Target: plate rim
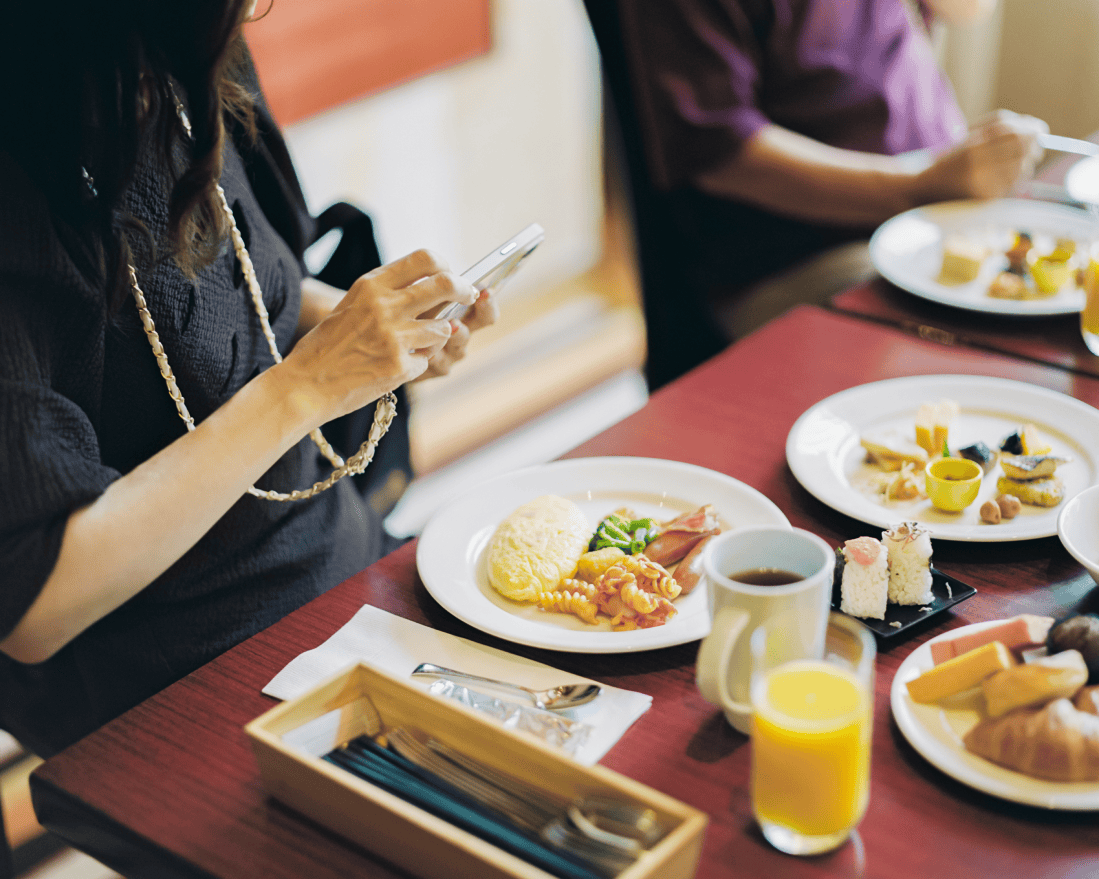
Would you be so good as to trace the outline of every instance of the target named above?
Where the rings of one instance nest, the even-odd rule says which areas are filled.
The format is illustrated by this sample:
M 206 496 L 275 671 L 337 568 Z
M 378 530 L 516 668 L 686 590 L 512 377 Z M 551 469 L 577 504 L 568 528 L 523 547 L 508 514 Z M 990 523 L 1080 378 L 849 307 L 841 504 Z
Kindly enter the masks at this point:
M 1051 810 L 1084 812 L 1099 810 L 1099 783 L 1095 783 L 1090 790 L 1064 790 L 1069 783 L 1052 782 L 1031 777 L 992 763 L 976 755 L 947 747 L 925 732 L 923 725 L 911 707 L 904 685 L 910 673 L 924 666 L 930 667 L 930 645 L 965 632 L 975 632 L 1002 621 L 990 620 L 955 628 L 930 639 L 917 647 L 905 658 L 895 672 L 890 687 L 890 705 L 893 718 L 905 739 L 924 759 L 944 774 L 967 786 L 1004 800 Z M 1015 777 L 1023 779 L 1028 787 L 1020 789 L 1011 785 Z
M 592 457 L 560 459 L 507 472 L 488 479 L 447 503 L 434 513 L 420 535 L 416 550 L 417 571 L 427 591 L 444 610 L 477 630 L 501 639 L 531 647 L 569 653 L 592 654 L 631 653 L 676 646 L 700 640 L 708 633 L 708 613 L 702 627 L 671 629 L 665 626 L 620 633 L 601 631 L 585 633 L 597 639 L 594 645 L 562 644 L 550 636 L 546 638 L 532 638 L 486 626 L 473 614 L 449 600 L 449 596 L 425 575 L 425 568 L 431 570 L 425 556 L 435 539 L 434 530 L 440 528 L 449 514 L 472 496 L 496 484 L 546 471 L 599 466 L 654 467 L 682 472 L 690 472 L 727 483 L 730 488 L 744 492 L 763 508 L 772 519 L 772 524 L 793 528 L 784 512 L 759 490 L 730 475 L 698 465 L 667 459 L 636 456 L 596 456 Z M 547 632 L 564 631 L 547 625 Z M 614 640 L 633 634 L 633 639 Z
M 1079 215 L 1086 218 L 1092 215 L 1077 207 L 1032 199 L 1014 198 L 993 199 L 960 199 L 933 203 L 912 208 L 885 220 L 871 234 L 868 247 L 870 260 L 875 270 L 890 283 L 912 295 L 939 304 L 967 311 L 1026 319 L 1076 314 L 1080 309 L 1079 302 L 1056 302 L 1063 297 L 1027 300 L 1035 305 L 1024 310 L 1008 305 L 1013 300 L 1000 300 L 990 297 L 985 300 L 962 300 L 939 292 L 936 288 L 914 285 L 906 278 L 895 271 L 888 261 L 882 258 L 882 241 L 895 224 L 908 218 L 917 217 L 938 225 L 933 214 L 946 209 L 968 207 L 974 210 L 990 210 L 1000 206 L 1011 209 L 1034 208 L 1054 214 Z M 1096 222 L 1097 236 L 1099 236 L 1099 222 Z
M 888 528 L 896 524 L 898 517 L 889 517 L 887 508 L 882 507 L 883 515 L 872 518 L 853 505 L 835 501 L 824 496 L 815 477 L 816 471 L 807 469 L 803 457 L 794 452 L 799 433 L 804 430 L 805 424 L 819 410 L 830 402 L 849 396 L 853 397 L 883 386 L 940 382 L 969 382 L 999 385 L 1002 390 L 1015 389 L 1018 393 L 1021 389 L 1055 401 L 1069 409 L 1076 409 L 1081 416 L 1092 419 L 1099 429 L 1099 410 L 1082 401 L 1061 392 L 1023 381 L 995 376 L 956 374 L 935 374 L 888 378 L 853 386 L 829 395 L 813 404 L 800 414 L 788 432 L 785 449 L 787 465 L 800 485 L 818 500 L 835 511 L 866 524 Z M 932 540 L 983 543 L 1013 542 L 1057 536 L 1059 512 L 1041 533 L 1018 533 L 981 529 L 975 534 L 962 535 L 932 528 Z M 1099 446 L 1096 446 L 1095 466 L 1099 469 Z M 1094 480 L 1083 490 L 1097 484 Z
M 1086 557 L 1077 544 L 1066 531 L 1066 517 L 1072 515 L 1072 511 L 1084 505 L 1084 495 L 1092 494 L 1099 498 L 1099 484 L 1095 484 L 1086 488 L 1066 501 L 1057 518 L 1057 534 L 1064 549 L 1094 578 L 1099 578 L 1099 560 Z M 1086 501 L 1096 504 L 1095 497 L 1088 497 Z

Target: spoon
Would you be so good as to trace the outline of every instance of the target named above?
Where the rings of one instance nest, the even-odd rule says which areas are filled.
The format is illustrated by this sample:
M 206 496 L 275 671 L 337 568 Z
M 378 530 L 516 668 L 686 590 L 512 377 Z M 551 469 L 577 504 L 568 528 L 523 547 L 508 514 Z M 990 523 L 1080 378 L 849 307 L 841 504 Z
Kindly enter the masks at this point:
M 599 696 L 602 688 L 593 684 L 566 684 L 543 690 L 535 690 L 518 685 L 453 670 L 430 663 L 423 663 L 415 668 L 411 674 L 415 676 L 431 675 L 476 681 L 502 688 L 522 692 L 528 696 L 539 709 L 550 710 L 563 710 L 587 703 Z

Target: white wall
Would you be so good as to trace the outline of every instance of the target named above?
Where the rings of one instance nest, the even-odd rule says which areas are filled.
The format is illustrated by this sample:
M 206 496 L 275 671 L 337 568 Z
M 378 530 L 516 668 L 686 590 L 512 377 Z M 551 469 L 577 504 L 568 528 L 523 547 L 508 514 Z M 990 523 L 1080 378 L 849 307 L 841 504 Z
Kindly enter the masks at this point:
M 531 221 L 546 228 L 546 242 L 506 291 L 508 297 L 553 284 L 587 270 L 600 255 L 602 223 L 601 138 L 598 56 L 580 0 L 495 0 L 493 46 L 489 54 L 291 126 L 285 134 L 314 212 L 335 200 L 350 200 L 374 215 L 384 258 L 394 258 L 424 245 L 438 252 L 460 271 Z
M 956 89 L 961 107 L 971 122 L 997 106 L 1045 119 L 1054 133 L 1083 138 L 1099 129 L 1099 4 L 1094 0 L 1001 0 L 996 10 L 984 23 L 946 30 L 942 47 L 943 64 Z

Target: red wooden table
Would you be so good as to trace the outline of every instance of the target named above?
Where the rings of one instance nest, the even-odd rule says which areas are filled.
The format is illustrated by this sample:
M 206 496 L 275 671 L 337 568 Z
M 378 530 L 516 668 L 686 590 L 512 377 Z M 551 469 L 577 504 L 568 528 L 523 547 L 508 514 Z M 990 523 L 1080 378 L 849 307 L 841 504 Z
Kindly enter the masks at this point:
M 881 322 L 948 345 L 963 345 L 997 351 L 1093 376 L 1099 376 L 1099 358 L 1087 349 L 1080 334 L 1079 319 L 1077 314 L 1033 317 L 1009 317 L 954 308 L 917 297 L 898 288 L 880 277 L 835 294 L 828 306 L 834 310 Z
M 957 783 L 925 762 L 905 741 L 889 714 L 888 690 L 895 670 L 916 645 L 951 627 L 1025 612 L 1055 613 L 1099 609 L 1096 586 L 1054 538 L 1004 544 L 936 543 L 936 567 L 979 590 L 978 595 L 930 621 L 913 637 L 878 654 L 871 806 L 860 828 L 861 841 L 819 858 L 798 859 L 778 854 L 763 841 L 751 818 L 748 796 L 749 745 L 694 688 L 695 644 L 636 654 L 588 656 L 535 650 L 495 640 L 457 621 L 433 602 L 416 575 L 413 545 L 407 545 L 45 763 L 31 778 L 35 807 L 46 826 L 130 877 L 392 877 L 399 872 L 267 798 L 241 727 L 273 704 L 259 689 L 293 656 L 324 641 L 367 602 L 419 622 L 653 696 L 653 705 L 602 761 L 604 765 L 703 809 L 711 815 L 699 877 L 861 876 L 895 879 L 966 876 L 1084 877 L 1099 874 L 1099 825 L 1094 814 L 1045 811 L 1001 801 Z M 1099 405 L 1099 379 L 974 349 L 944 346 L 885 326 L 811 307 L 794 310 L 655 395 L 644 409 L 574 450 L 570 456 L 635 455 L 681 460 L 728 473 L 765 493 L 798 525 L 835 542 L 875 530 L 826 508 L 801 488 L 785 464 L 784 441 L 797 415 L 827 395 L 865 382 L 907 375 L 950 373 L 991 375 L 1031 382 Z

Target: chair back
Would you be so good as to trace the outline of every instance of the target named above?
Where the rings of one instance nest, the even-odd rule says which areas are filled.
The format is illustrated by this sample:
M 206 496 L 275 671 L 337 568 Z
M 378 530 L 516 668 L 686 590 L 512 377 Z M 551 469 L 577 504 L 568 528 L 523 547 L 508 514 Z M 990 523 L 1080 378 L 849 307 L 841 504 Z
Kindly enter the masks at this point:
M 617 0 L 583 0 L 600 53 L 604 84 L 607 145 L 623 157 L 641 281 L 648 350 L 645 371 L 650 390 L 654 390 L 716 353 L 727 344 L 707 304 L 705 291 L 692 287 L 683 265 L 689 254 L 682 229 L 676 221 L 671 194 L 658 190 L 653 184 L 634 93 L 629 59 L 622 33 Z

